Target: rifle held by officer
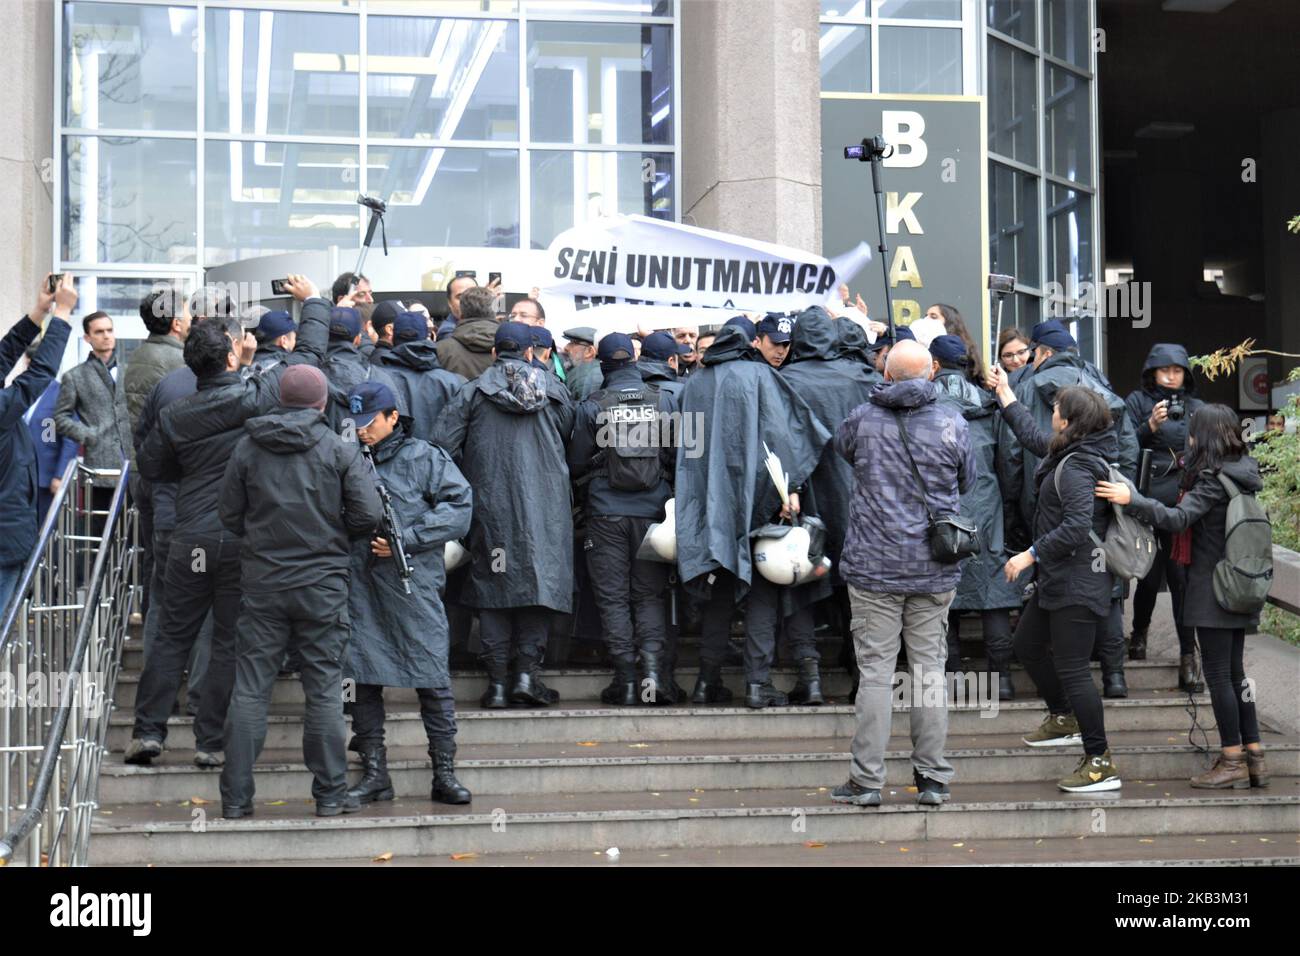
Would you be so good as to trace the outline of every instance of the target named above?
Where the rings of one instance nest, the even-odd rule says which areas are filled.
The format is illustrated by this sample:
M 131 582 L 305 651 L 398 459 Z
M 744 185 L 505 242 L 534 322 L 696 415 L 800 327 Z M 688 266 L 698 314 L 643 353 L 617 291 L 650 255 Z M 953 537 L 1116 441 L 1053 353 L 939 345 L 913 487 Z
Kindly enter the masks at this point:
M 382 505 L 383 516 L 382 521 L 383 534 L 389 544 L 406 595 L 411 594 L 410 581 L 412 574 L 412 569 L 403 544 L 401 526 L 392 504 L 391 496 L 374 466 L 371 447 L 363 444 L 362 451 L 370 463 L 375 475 L 377 489 Z

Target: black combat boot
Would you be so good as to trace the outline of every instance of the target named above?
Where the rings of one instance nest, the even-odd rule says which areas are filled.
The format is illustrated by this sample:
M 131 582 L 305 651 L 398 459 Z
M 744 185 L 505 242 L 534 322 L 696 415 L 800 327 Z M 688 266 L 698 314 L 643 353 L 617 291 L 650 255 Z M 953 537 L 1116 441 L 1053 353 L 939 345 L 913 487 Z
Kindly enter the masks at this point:
M 1196 655 L 1196 653 L 1180 655 L 1179 670 L 1179 689 L 1189 694 L 1202 692 L 1204 688 Z
M 615 671 L 611 683 L 601 691 L 600 698 L 603 704 L 615 706 L 635 706 L 638 702 L 635 663 L 630 660 L 615 659 L 614 663 Z
M 1131 634 L 1128 656 L 1130 660 L 1137 661 L 1147 660 L 1147 629 L 1140 630 L 1136 629 Z
M 359 754 L 363 772 L 360 781 L 346 792 L 349 798 L 355 797 L 363 804 L 379 801 L 394 800 L 395 793 L 388 771 L 386 761 L 386 747 L 380 744 L 366 744 L 362 743 L 355 748 Z
M 769 681 L 765 682 L 746 682 L 745 705 L 752 709 L 760 709 L 772 706 L 787 706 L 789 702 L 786 694 L 779 691 Z
M 517 662 L 517 670 L 511 682 L 509 695 L 510 703 L 518 706 L 539 707 L 546 707 L 558 702 L 559 696 L 557 692 L 547 687 L 542 681 L 540 675 L 541 668 L 539 663 L 520 656 Z
M 481 706 L 486 709 L 505 709 L 510 705 L 510 700 L 507 685 L 507 677 L 504 672 L 498 673 L 490 672 L 488 685 L 480 700 Z
M 454 773 L 455 744 L 441 744 L 435 749 L 430 750 L 434 770 L 430 798 L 434 802 L 455 805 L 470 804 L 472 797 L 471 792 L 460 783 Z
M 1102 677 L 1104 697 L 1112 699 L 1128 697 L 1128 690 L 1124 673 L 1122 669 L 1117 671 L 1103 672 Z
M 643 650 L 639 654 L 636 675 L 636 692 L 638 702 L 652 706 L 658 706 L 674 704 L 679 702 L 671 679 L 663 668 L 661 655 Z
M 691 699 L 693 704 L 728 703 L 733 699 L 732 692 L 722 683 L 721 665 L 714 665 L 702 664 L 698 676 Z
M 805 658 L 798 661 L 799 675 L 796 683 L 787 696 L 790 704 L 812 705 L 817 706 L 826 703 L 823 695 L 819 667 L 819 660 L 815 658 Z

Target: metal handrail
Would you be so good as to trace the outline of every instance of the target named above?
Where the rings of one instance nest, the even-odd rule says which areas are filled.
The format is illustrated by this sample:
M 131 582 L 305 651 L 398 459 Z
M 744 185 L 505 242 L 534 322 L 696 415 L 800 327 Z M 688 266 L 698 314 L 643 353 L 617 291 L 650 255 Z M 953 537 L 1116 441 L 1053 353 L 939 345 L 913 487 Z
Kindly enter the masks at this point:
M 39 866 L 44 846 L 48 865 L 84 865 L 88 853 L 91 819 L 96 804 L 100 758 L 104 752 L 121 645 L 135 593 L 136 513 L 126 506 L 128 466 L 124 460 L 121 472 L 90 469 L 72 462 L 43 526 L 41 535 L 0 633 L 0 660 L 16 656 L 20 677 L 26 677 L 29 662 L 48 663 L 51 687 L 60 687 L 58 708 L 46 721 L 28 714 L 45 706 L 28 701 L 18 711 L 18 736 L 25 741 L 47 727 L 38 766 L 21 816 L 0 839 L 0 867 L 11 861 L 19 848 L 39 829 L 40 837 L 29 844 L 28 863 Z M 6 710 L 0 749 L 10 763 L 2 768 L 0 806 L 9 816 L 12 763 L 21 763 L 20 782 L 26 783 L 27 756 L 38 748 L 28 745 L 6 746 L 14 730 Z M 116 485 L 107 513 L 95 512 L 91 492 L 100 477 L 110 477 Z M 75 544 L 96 541 L 93 564 L 82 585 L 78 583 L 78 563 L 89 563 L 90 548 L 81 548 L 85 562 L 77 562 Z M 103 516 L 104 528 L 99 538 L 74 533 L 78 516 L 88 521 Z M 60 630 L 66 639 L 71 615 L 79 611 L 72 647 L 58 667 Z M 78 513 L 65 496 L 85 490 L 86 506 Z M 27 626 L 42 614 L 54 620 L 50 627 Z M 94 709 L 85 707 L 83 698 L 97 690 L 100 696 Z M 69 588 L 74 596 L 50 602 L 49 596 Z M 82 707 L 83 715 L 68 729 L 76 707 Z M 89 653 L 93 642 L 95 653 L 92 671 Z
M 75 487 L 74 477 L 79 467 L 79 461 L 74 457 L 69 462 L 62 476 L 59 491 L 55 494 L 38 536 L 37 542 L 20 578 L 9 599 L 9 603 L 0 622 L 0 657 L 4 653 L 6 644 L 11 641 L 14 624 L 24 595 L 30 587 L 36 572 L 41 563 L 48 543 L 61 512 L 64 499 L 71 488 Z

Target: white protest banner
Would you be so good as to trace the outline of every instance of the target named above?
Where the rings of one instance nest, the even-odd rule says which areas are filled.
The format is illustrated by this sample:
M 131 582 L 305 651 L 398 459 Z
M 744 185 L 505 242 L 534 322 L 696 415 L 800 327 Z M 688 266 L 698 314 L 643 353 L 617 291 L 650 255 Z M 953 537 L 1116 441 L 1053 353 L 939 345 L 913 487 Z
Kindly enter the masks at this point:
M 839 284 L 851 280 L 871 258 L 866 243 L 832 260 L 796 249 L 648 217 L 631 215 L 613 217 L 576 226 L 558 235 L 549 247 L 550 270 L 542 289 L 553 295 L 572 296 L 576 310 L 610 304 L 714 307 L 739 312 L 789 312 L 829 301 Z
M 548 315 L 548 326 L 557 337 L 563 328 L 586 327 L 595 330 L 597 340 L 612 332 L 620 332 L 631 335 L 641 331 L 649 332 L 686 327 L 698 327 L 723 324 L 740 310 L 686 307 L 630 305 L 621 303 L 597 306 L 566 315 L 560 324 L 550 323 L 549 318 L 552 314 L 552 304 L 545 292 L 542 299 Z

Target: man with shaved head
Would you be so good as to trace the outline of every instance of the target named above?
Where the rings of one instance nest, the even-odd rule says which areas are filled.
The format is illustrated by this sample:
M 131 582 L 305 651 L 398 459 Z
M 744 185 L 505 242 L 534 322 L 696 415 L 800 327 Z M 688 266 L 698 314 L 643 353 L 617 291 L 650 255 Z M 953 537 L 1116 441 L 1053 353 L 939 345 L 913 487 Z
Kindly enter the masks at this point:
M 878 807 L 885 780 L 884 752 L 890 736 L 894 673 L 901 644 L 905 644 L 912 676 L 905 686 L 927 690 L 911 697 L 912 762 L 919 803 L 936 806 L 948 799 L 953 769 L 945 757 L 947 707 L 944 665 L 947 657 L 945 623 L 960 575 L 960 564 L 940 563 L 932 554 L 928 537 L 929 516 L 959 512 L 959 495 L 969 490 L 976 477 L 977 463 L 965 418 L 953 404 L 937 402 L 930 352 L 914 340 L 895 343 L 887 357 L 884 382 L 837 429 L 834 448 L 853 468 L 854 481 L 840 571 L 848 585 L 852 612 L 851 630 L 861 671 L 849 780 L 831 793 L 833 801 Z

